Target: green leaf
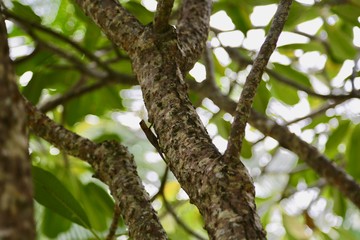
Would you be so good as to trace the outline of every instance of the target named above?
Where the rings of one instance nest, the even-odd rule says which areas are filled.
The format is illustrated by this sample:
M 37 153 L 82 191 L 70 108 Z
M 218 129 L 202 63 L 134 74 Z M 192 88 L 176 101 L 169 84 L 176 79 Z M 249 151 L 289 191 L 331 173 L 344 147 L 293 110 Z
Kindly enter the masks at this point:
M 283 213 L 282 216 L 283 220 L 283 224 L 285 228 L 287 235 L 288 238 L 286 239 L 307 239 L 306 228 L 306 227 L 302 220 L 300 216 L 292 216 L 288 215 L 285 213 Z
M 345 21 L 349 21 L 352 24 L 356 26 L 360 26 L 360 24 L 358 20 L 360 11 L 360 7 L 350 4 L 340 4 L 332 7 L 331 6 L 331 10 L 341 18 L 345 20 Z
M 223 114 L 217 114 L 209 121 L 216 124 L 218 131 L 219 135 L 225 139 L 227 139 L 229 135 L 231 127 L 231 123 L 223 119 Z
M 44 208 L 44 214 L 42 220 L 41 226 L 42 230 L 42 233 L 46 236 L 50 238 L 54 238 L 58 237 L 58 235 L 69 230 L 72 224 L 72 222 L 61 216 L 48 208 Z
M 336 189 L 333 189 L 332 187 L 331 192 L 332 192 L 331 196 L 333 200 L 334 203 L 333 210 L 336 214 L 342 217 L 345 217 L 347 208 L 346 200 L 342 194 Z
M 94 183 L 90 182 L 90 183 L 82 187 L 80 196 L 92 227 L 96 230 L 101 231 L 105 231 L 108 227 L 108 221 L 113 217 L 114 202 L 107 192 L 101 187 Z M 93 196 L 90 199 L 89 196 Z
M 99 28 L 99 27 L 92 22 L 87 22 L 86 25 L 86 32 L 83 40 L 86 48 L 90 50 L 92 49 L 96 49 L 97 44 L 99 39 L 101 36 L 101 32 Z
M 347 146 L 346 156 L 347 158 L 347 164 L 346 168 L 349 173 L 355 178 L 360 179 L 359 157 L 360 141 L 360 124 L 359 124 L 354 127 L 354 128 L 349 139 Z
M 148 10 L 142 5 L 139 3 L 133 1 L 129 1 L 123 4 L 122 4 L 127 10 L 136 16 L 139 21 L 143 24 L 148 24 L 152 22 L 154 14 Z
M 15 1 L 12 1 L 13 7 L 12 9 L 15 13 L 23 18 L 33 22 L 40 23 L 41 23 L 41 18 L 37 15 L 35 13 L 30 6 L 28 6 L 24 5 L 19 2 Z
M 270 92 L 267 88 L 266 85 L 267 84 L 263 81 L 262 80 L 257 90 L 257 92 L 254 99 L 253 108 L 259 112 L 265 114 L 268 104 L 269 100 L 271 96 Z
M 297 83 L 309 88 L 311 88 L 311 85 L 310 80 L 308 76 L 294 69 L 290 66 L 283 65 L 275 63 L 274 64 L 274 71 L 275 71 L 283 76 L 287 77 L 288 78 Z
M 34 186 L 34 197 L 37 202 L 53 211 L 67 219 L 84 227 L 90 229 L 91 227 L 89 220 L 83 208 L 73 196 L 67 189 L 53 174 L 33 165 L 32 170 Z
M 289 105 L 294 105 L 298 103 L 300 99 L 299 98 L 296 89 L 280 82 L 273 78 L 270 78 L 270 80 L 271 86 L 270 91 L 272 94 L 274 96 L 279 100 Z
M 288 53 L 290 52 L 292 55 L 288 57 L 292 57 L 294 50 L 299 49 L 303 50 L 304 52 L 317 51 L 323 53 L 325 53 L 325 49 L 324 45 L 319 42 L 312 41 L 307 43 L 288 44 L 281 46 L 278 47 L 279 52 L 286 55 L 290 55 Z
M 316 18 L 320 15 L 321 15 L 319 9 L 315 7 L 311 6 L 306 6 L 295 1 L 294 1 L 290 9 L 289 15 L 287 21 L 286 21 L 284 29 L 292 31 L 296 26 L 297 25 L 303 22 Z
M 331 26 L 327 24 L 324 24 L 324 27 L 327 32 L 330 50 L 329 55 L 333 61 L 337 63 L 345 61 L 346 59 L 350 59 L 352 60 L 356 57 L 357 52 L 352 42 L 353 40 L 352 32 L 349 33 L 346 29 L 342 27 L 341 29 L 339 25 L 337 25 Z
M 252 144 L 249 142 L 244 138 L 242 144 L 241 153 L 241 157 L 248 159 L 250 159 L 252 156 Z
M 328 140 L 325 147 L 326 151 L 326 155 L 331 158 L 335 157 L 335 156 L 338 152 L 338 145 L 342 142 L 343 142 L 344 137 L 347 135 L 347 131 L 349 127 L 350 123 L 350 120 L 344 120 L 340 122 L 338 127 L 329 135 Z
M 104 87 L 100 89 L 95 92 L 91 92 L 85 95 L 83 95 L 73 100 L 69 101 L 66 105 L 66 114 L 65 118 L 66 124 L 71 126 L 77 122 L 83 119 L 87 114 L 91 114 L 99 116 L 112 109 L 123 109 L 121 98 L 119 94 L 119 86 L 112 86 L 108 87 Z M 106 105 L 103 104 L 106 103 Z

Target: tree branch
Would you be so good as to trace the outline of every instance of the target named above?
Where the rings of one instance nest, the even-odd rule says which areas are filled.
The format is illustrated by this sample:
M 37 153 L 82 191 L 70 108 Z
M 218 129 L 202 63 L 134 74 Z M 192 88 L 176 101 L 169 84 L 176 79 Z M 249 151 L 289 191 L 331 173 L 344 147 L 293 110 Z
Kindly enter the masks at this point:
M 109 37 L 109 39 L 125 50 L 130 54 L 135 50 L 137 43 L 142 32 L 144 27 L 141 24 L 135 17 L 128 12 L 118 3 L 114 0 L 103 0 L 99 1 L 87 0 L 75 0 L 78 4 L 85 12 L 89 16 L 95 21 L 97 25 L 101 27 L 102 31 Z
M 115 201 L 119 203 L 119 207 L 129 229 L 130 237 L 137 239 L 167 239 L 165 233 L 160 224 L 155 212 L 150 203 L 148 194 L 146 192 L 136 171 L 136 166 L 133 157 L 123 145 L 113 141 L 107 141 L 100 144 L 97 144 L 70 131 L 54 122 L 45 115 L 33 107 L 30 103 L 26 101 L 26 109 L 28 116 L 28 124 L 33 132 L 38 136 L 41 137 L 68 154 L 81 159 L 89 163 L 95 171 L 95 176 L 108 185 Z
M 287 77 L 280 74 L 280 73 L 276 72 L 272 69 L 266 68 L 265 71 L 267 73 L 271 76 L 276 80 L 287 85 L 296 89 L 304 92 L 312 96 L 323 99 L 346 100 L 352 98 L 360 98 L 360 92 L 359 90 L 344 94 L 321 94 L 316 92 L 312 89 L 306 87 Z M 244 56 L 243 56 L 237 51 L 233 48 L 228 47 L 224 47 L 224 48 L 231 58 L 239 64 L 239 66 L 248 65 L 254 64 L 253 63 L 253 61 L 252 61 Z
M 16 80 L 15 73 L 12 67 L 9 55 L 9 51 L 6 26 L 5 25 L 5 19 L 2 12 L 2 6 L 0 6 L 0 108 L 0 190 L 0 239 L 22 239 L 25 235 L 27 239 L 35 239 L 35 224 L 33 214 L 33 190 L 31 174 L 31 167 L 28 150 L 28 137 L 26 131 L 26 121 L 25 108 L 15 82 Z
M 166 32 L 169 28 L 169 21 L 172 9 L 174 2 L 174 0 L 158 0 L 157 7 L 154 19 L 154 29 L 156 33 L 162 33 Z
M 265 235 L 258 217 L 254 200 L 255 191 L 254 186 L 245 166 L 239 161 L 229 164 L 225 161 L 210 139 L 187 95 L 187 86 L 183 79 L 184 65 L 181 61 L 179 69 L 178 56 L 185 60 L 184 52 L 180 52 L 179 45 L 185 47 L 186 59 L 192 65 L 197 59 L 205 42 L 207 35 L 211 1 L 199 0 L 185 0 L 179 28 L 179 33 L 185 42 L 179 42 L 177 36 L 173 31 L 169 31 L 164 34 L 155 34 L 151 26 L 145 27 L 141 33 L 137 35 L 136 46 L 128 49 L 134 71 L 142 88 L 145 105 L 148 111 L 149 121 L 154 124 L 154 128 L 158 137 L 161 150 L 165 153 L 169 167 L 189 196 L 191 200 L 199 209 L 205 220 L 205 224 L 210 237 L 216 239 L 265 239 Z M 114 28 L 110 27 L 112 31 L 104 30 L 113 41 L 122 41 L 118 45 L 128 44 L 134 46 L 134 39 L 127 38 L 128 42 L 113 36 L 117 33 Z M 92 11 L 91 16 L 95 18 L 101 18 L 101 5 L 96 8 L 90 7 Z M 113 19 L 107 19 L 109 23 L 102 19 L 101 27 L 106 28 L 113 23 Z M 190 31 L 185 28 L 189 27 Z
M 177 26 L 177 31 L 179 43 L 181 50 L 186 57 L 183 62 L 181 66 L 181 71 L 185 72 L 189 71 L 193 66 L 200 56 L 203 50 L 206 41 L 208 36 L 210 16 L 211 10 L 211 0 L 183 0 L 182 6 L 181 8 Z
M 54 37 L 59 40 L 63 41 L 63 42 L 68 44 L 80 53 L 87 57 L 90 60 L 94 62 L 103 69 L 107 71 L 109 71 L 109 67 L 107 65 L 100 61 L 100 59 L 86 49 L 84 48 L 76 42 L 61 34 L 38 23 L 29 21 L 29 20 L 15 14 L 7 10 L 4 10 L 4 15 L 8 18 L 14 20 L 24 27 L 28 30 L 32 28 L 39 30 Z M 35 38 L 38 39 L 40 38 Z
M 359 208 L 360 208 L 360 185 L 348 174 L 344 170 L 337 166 L 326 157 L 319 152 L 316 148 L 302 140 L 297 136 L 289 131 L 289 129 L 285 126 L 281 126 L 274 121 L 254 111 L 252 111 L 249 118 L 249 123 L 252 125 L 265 135 L 273 138 L 278 141 L 281 146 L 295 153 L 296 154 L 321 177 L 322 177 L 330 184 L 335 187 Z M 222 94 L 218 88 L 212 86 L 200 88 L 193 84 L 193 87 L 196 91 L 204 96 L 209 98 L 222 109 L 232 114 L 234 113 L 237 105 L 233 100 Z M 210 92 L 213 94 L 208 94 Z
M 244 86 L 235 112 L 227 147 L 224 155 L 226 159 L 232 159 L 237 162 L 241 151 L 242 141 L 245 134 L 245 129 L 251 110 L 252 103 L 262 78 L 262 75 L 265 69 L 271 55 L 275 49 L 278 38 L 281 33 L 289 12 L 292 0 L 281 0 L 276 13 L 268 35 L 265 40 L 265 41 L 260 50 L 258 55 L 255 60 L 252 68 L 247 78 Z

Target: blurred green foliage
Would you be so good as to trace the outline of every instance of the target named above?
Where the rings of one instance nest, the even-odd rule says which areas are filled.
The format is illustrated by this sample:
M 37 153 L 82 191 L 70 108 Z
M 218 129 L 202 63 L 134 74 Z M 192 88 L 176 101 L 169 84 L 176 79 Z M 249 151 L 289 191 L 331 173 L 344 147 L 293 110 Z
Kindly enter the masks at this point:
M 294 1 L 287 23 L 284 30 L 306 38 L 306 42 L 290 42 L 279 46 L 274 57 L 267 67 L 279 75 L 265 73 L 254 103 L 254 109 L 284 124 L 323 108 L 325 109 L 289 125 L 291 130 L 319 149 L 332 160 L 345 168 L 355 179 L 360 180 L 359 156 L 360 146 L 360 100 L 355 98 L 342 102 L 332 95 L 341 94 L 346 95 L 359 90 L 360 83 L 359 70 L 342 74 L 338 72 L 348 64 L 356 62 L 360 45 L 360 5 L 358 1 L 323 1 L 307 4 Z M 131 62 L 125 53 L 110 42 L 93 22 L 87 18 L 73 2 L 68 0 L 44 1 L 4 1 L 13 16 L 8 16 L 9 41 L 22 93 L 34 104 L 39 106 L 80 87 L 87 87 L 107 79 L 103 75 L 110 72 L 132 76 Z M 249 127 L 241 155 L 255 182 L 257 193 L 257 207 L 269 239 L 360 239 L 359 211 L 335 189 L 327 185 L 295 155 L 281 148 L 275 141 L 264 136 L 254 129 Z M 93 173 L 89 166 L 77 159 L 65 156 L 52 146 L 33 136 L 30 143 L 34 177 L 38 239 L 101 239 L 105 237 L 111 223 L 114 204 L 106 186 L 91 177 Z M 164 164 L 144 136 L 137 123 L 146 116 L 139 87 L 120 78 L 116 83 L 104 84 L 102 88 L 77 95 L 48 110 L 48 115 L 68 128 L 97 142 L 112 139 L 120 141 L 135 155 L 140 175 L 149 193 L 153 195 L 157 192 L 164 169 Z M 243 84 L 242 74 L 246 74 L 256 53 L 240 39 L 234 39 L 240 46 L 234 50 L 250 62 L 240 63 L 230 58 L 228 65 L 222 62 L 223 55 L 216 54 L 215 49 L 224 49 L 217 36 L 221 29 L 213 30 L 208 38 L 214 51 L 215 81 L 224 94 L 237 100 Z M 267 6 L 279 2 L 274 0 L 219 0 L 213 2 L 213 13 L 225 11 L 237 30 L 249 37 L 249 31 L 256 29 L 268 32 L 270 23 L 264 26 L 254 26 L 250 16 L 258 6 Z M 164 195 L 179 219 L 201 236 L 206 237 L 201 216 L 196 208 L 191 205 L 174 178 L 170 176 L 166 185 Z M 230 119 L 229 114 L 210 106 L 194 91 L 189 94 L 202 115 L 212 137 L 221 150 L 230 130 Z M 163 199 L 159 197 L 153 202 L 162 222 L 171 239 L 196 239 L 181 227 L 165 206 Z M 154 13 L 146 8 L 145 1 L 119 1 L 144 24 L 151 23 Z M 314 52 L 325 59 L 323 64 L 306 67 L 302 61 L 306 55 Z M 298 26 L 316 18 L 321 23 L 314 34 L 301 32 Z M 127 234 L 125 225 L 119 221 L 118 236 Z M 180 1 L 176 1 L 174 9 L 174 22 L 177 15 Z M 24 82 L 24 73 L 31 71 L 31 78 Z M 282 82 L 278 75 L 289 80 Z

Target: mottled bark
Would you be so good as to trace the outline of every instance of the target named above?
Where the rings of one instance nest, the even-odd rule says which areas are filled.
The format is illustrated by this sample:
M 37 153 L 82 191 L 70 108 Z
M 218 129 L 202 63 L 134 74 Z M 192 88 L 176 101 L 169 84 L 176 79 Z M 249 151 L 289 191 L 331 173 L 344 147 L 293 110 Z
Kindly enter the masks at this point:
M 28 138 L 26 130 L 26 117 L 23 103 L 15 82 L 15 74 L 12 68 L 9 56 L 9 51 L 7 43 L 7 33 L 3 16 L 0 12 L 0 147 L 0 239 L 35 239 L 35 225 L 33 217 L 33 192 L 28 149 Z
M 264 239 L 264 234 L 255 210 L 254 199 L 254 189 L 252 181 L 245 168 L 240 161 L 230 163 L 226 162 L 213 144 L 187 96 L 187 88 L 177 64 L 171 56 L 175 56 L 178 52 L 176 41 L 170 42 L 159 45 L 154 45 L 150 49 L 150 44 L 146 44 L 147 54 L 143 55 L 141 51 L 133 61 L 133 66 L 142 88 L 144 99 L 149 115 L 149 119 L 154 125 L 155 130 L 159 138 L 160 145 L 168 160 L 168 165 L 181 184 L 183 188 L 188 194 L 191 200 L 199 209 L 205 220 L 205 225 L 211 239 Z M 150 28 L 147 34 L 151 34 Z
M 202 53 L 208 36 L 210 16 L 211 10 L 211 0 L 184 0 L 181 8 L 177 26 L 176 27 L 179 41 L 178 44 L 185 59 L 185 61 L 179 62 L 179 66 L 181 71 L 185 72 L 189 71 L 198 60 Z
M 149 116 L 149 121 L 153 123 L 155 131 L 159 138 L 160 147 L 167 157 L 169 166 L 190 198 L 191 202 L 198 207 L 205 220 L 205 225 L 211 239 L 264 239 L 265 235 L 256 212 L 254 200 L 254 186 L 252 180 L 243 164 L 239 161 L 227 162 L 221 155 L 211 141 L 187 95 L 187 87 L 183 79 L 183 72 L 195 63 L 201 53 L 207 38 L 211 1 L 200 1 L 184 0 L 177 30 L 171 29 L 165 33 L 156 34 L 151 26 L 144 27 L 133 47 L 129 53 L 133 63 L 133 67 L 142 89 L 144 100 Z M 97 18 L 101 15 L 97 12 L 101 5 L 96 6 L 92 4 L 85 10 L 102 28 L 109 38 L 121 46 L 124 43 L 116 42 L 117 29 L 107 28 L 108 24 Z
M 241 152 L 242 141 L 245 135 L 245 128 L 248 121 L 248 118 L 251 112 L 251 107 L 263 74 L 270 57 L 275 49 L 277 41 L 282 31 L 288 16 L 292 0 L 281 0 L 274 18 L 271 27 L 265 41 L 262 45 L 259 52 L 247 77 L 238 103 L 236 108 L 226 151 L 225 152 L 225 157 L 231 159 L 238 160 Z
M 286 126 L 281 126 L 274 121 L 254 111 L 252 111 L 249 118 L 249 123 L 265 135 L 273 138 L 278 141 L 281 146 L 295 153 L 296 154 L 321 177 L 325 179 L 330 184 L 335 187 L 358 207 L 360 208 L 360 185 L 348 174 L 339 166 L 338 166 L 321 153 L 313 146 L 300 139 L 298 136 L 290 132 Z M 205 86 L 203 85 L 197 87 L 193 84 L 193 88 L 199 93 L 205 97 L 208 97 L 223 110 L 233 114 L 235 111 L 237 104 L 229 98 L 221 93 L 219 89 L 214 85 L 209 84 Z M 209 92 L 213 93 L 210 95 L 207 93 Z
M 172 9 L 174 2 L 174 0 L 158 0 L 157 8 L 156 10 L 154 19 L 153 23 L 155 32 L 160 34 L 166 32 L 169 28 L 169 21 Z
M 101 144 L 97 144 L 72 132 L 67 130 L 62 126 L 57 124 L 36 109 L 28 102 L 25 107 L 28 114 L 28 124 L 33 132 L 68 154 L 89 162 L 95 171 L 95 176 L 109 186 L 111 193 L 118 204 L 125 221 L 129 228 L 129 236 L 135 239 L 167 239 L 165 233 L 149 200 L 149 197 L 142 184 L 136 170 L 136 165 L 132 155 L 128 151 L 126 147 L 116 142 L 105 142 Z
M 130 56 L 136 48 L 136 44 L 143 29 L 141 23 L 132 15 L 125 10 L 117 1 L 113 0 L 75 0 L 78 4 L 84 11 L 84 12 L 90 16 L 92 16 L 95 21 L 106 33 L 110 40 L 127 51 Z

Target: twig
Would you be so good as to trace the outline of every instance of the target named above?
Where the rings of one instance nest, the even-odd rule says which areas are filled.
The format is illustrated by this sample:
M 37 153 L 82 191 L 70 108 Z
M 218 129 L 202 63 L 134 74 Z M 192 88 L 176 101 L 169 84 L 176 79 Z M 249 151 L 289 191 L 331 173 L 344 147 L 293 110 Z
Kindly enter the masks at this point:
M 167 31 L 169 27 L 169 21 L 171 14 L 172 9 L 174 2 L 174 0 L 158 0 L 157 7 L 154 19 L 154 29 L 156 33 L 163 33 Z
M 271 69 L 267 68 L 265 70 L 266 74 L 267 73 L 271 76 L 276 80 L 289 86 L 297 89 L 301 91 L 305 92 L 310 95 L 316 97 L 323 99 L 335 99 L 342 100 L 340 99 L 360 98 L 360 94 L 359 91 L 356 91 L 344 94 L 321 94 L 316 92 L 312 89 L 306 87 L 289 78 L 278 73 Z M 250 60 L 240 54 L 239 52 L 232 48 L 228 47 L 224 47 L 224 48 L 232 59 L 237 62 L 240 66 L 249 65 L 253 64 L 253 61 Z
M 27 19 L 25 19 L 9 11 L 5 10 L 4 13 L 7 17 L 12 19 L 24 26 L 33 28 L 37 29 L 54 37 L 59 40 L 63 41 L 71 46 L 80 53 L 87 57 L 90 60 L 94 62 L 99 66 L 105 70 L 110 71 L 109 67 L 105 64 L 98 59 L 100 58 L 98 58 L 89 51 L 67 37 L 44 26 L 35 22 L 32 22 Z
M 261 78 L 271 55 L 275 49 L 278 38 L 282 30 L 288 15 L 292 0 L 281 0 L 276 13 L 271 27 L 269 33 L 256 58 L 253 66 L 246 80 L 239 102 L 238 102 L 231 130 L 227 148 L 224 154 L 225 159 L 238 159 L 241 151 L 242 141 L 245 134 L 245 127 L 250 114 L 253 101 L 257 88 L 261 81 Z
M 343 100 L 339 100 L 332 102 L 328 102 L 319 108 L 314 110 L 310 113 L 307 115 L 293 120 L 286 123 L 287 126 L 303 120 L 308 118 L 312 118 L 325 112 L 329 109 L 334 107 L 346 101 L 345 99 L 341 99 Z
M 111 240 L 115 239 L 116 229 L 117 231 L 118 224 L 121 214 L 121 212 L 119 207 L 117 203 L 115 203 L 114 208 L 114 212 L 112 221 L 110 227 L 109 232 L 106 238 L 106 240 Z
M 162 195 L 166 184 L 168 174 L 169 170 L 167 166 L 165 170 L 165 171 L 161 180 L 161 184 L 158 191 L 150 200 L 152 202 L 160 195 Z
M 204 238 L 197 233 L 195 232 L 179 218 L 166 199 L 164 195 L 163 194 L 163 199 L 164 205 L 165 207 L 175 220 L 184 230 L 195 237 L 200 240 L 205 240 L 205 238 Z

